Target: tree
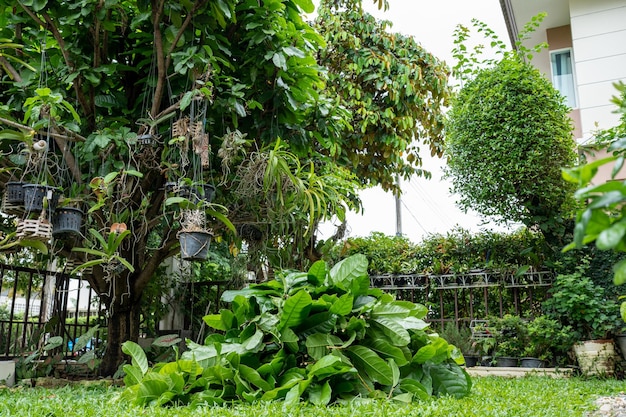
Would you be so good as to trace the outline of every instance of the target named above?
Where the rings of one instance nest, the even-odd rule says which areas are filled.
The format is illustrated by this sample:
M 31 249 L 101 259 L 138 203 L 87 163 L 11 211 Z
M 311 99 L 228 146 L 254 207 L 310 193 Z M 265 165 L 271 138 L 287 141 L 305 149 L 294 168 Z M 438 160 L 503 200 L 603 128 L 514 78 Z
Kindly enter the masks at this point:
M 501 60 L 490 67 L 477 70 L 474 78 L 467 81 L 453 101 L 448 121 L 446 154 L 448 158 L 447 175 L 452 181 L 452 188 L 460 197 L 459 205 L 466 210 L 470 208 L 485 216 L 490 216 L 501 222 L 520 222 L 530 228 L 539 228 L 544 234 L 548 243 L 562 247 L 567 220 L 571 220 L 574 208 L 573 188 L 561 178 L 561 168 L 573 166 L 577 160 L 568 111 L 561 96 L 541 73 L 525 60 L 527 49 L 504 54 Z
M 367 13 L 363 14 L 358 10 L 338 10 L 322 2 L 317 23 L 328 45 L 320 53 L 320 63 L 329 70 L 328 89 L 339 105 L 349 110 L 354 130 L 347 132 L 329 144 L 320 141 L 321 147 L 320 151 L 334 158 L 341 166 L 349 166 L 364 184 L 379 184 L 386 190 L 397 188 L 396 173 L 407 179 L 414 175 L 429 177 L 429 173 L 421 169 L 420 144 L 425 145 L 432 156 L 441 156 L 443 151 L 443 110 L 448 104 L 450 92 L 447 82 L 449 70 L 444 63 L 425 50 L 411 37 L 389 32 L 390 22 L 377 20 Z
M 326 91 L 326 74 L 315 58 L 326 45 L 324 39 L 300 14 L 314 10 L 311 0 L 268 0 L 261 3 L 247 0 L 147 1 L 136 2 L 83 0 L 79 2 L 15 1 L 1 0 L 0 37 L 11 37 L 24 48 L 13 48 L 15 59 L 3 63 L 0 115 L 0 148 L 10 156 L 0 162 L 12 171 L 0 175 L 0 184 L 12 178 L 43 182 L 62 188 L 65 197 L 82 198 L 87 212 L 85 239 L 67 238 L 53 240 L 52 254 L 85 261 L 94 267 L 87 279 L 102 299 L 108 314 L 107 351 L 100 370 L 103 375 L 113 374 L 122 360 L 121 342 L 138 339 L 142 294 L 163 260 L 180 252 L 177 234 L 195 215 L 201 226 L 211 225 L 212 233 L 228 241 L 234 250 L 245 241 L 250 251 L 280 267 L 304 263 L 318 222 L 332 216 L 343 217 L 346 210 L 360 208 L 357 193 L 359 182 L 347 160 L 352 144 L 339 142 L 353 121 L 333 90 Z M 201 185 L 217 184 L 215 201 L 208 204 L 195 201 Z M 375 143 L 357 152 L 375 154 L 380 150 Z M 401 150 L 410 143 L 406 138 L 387 149 Z M 335 141 L 343 148 L 337 153 L 321 151 L 336 148 Z M 440 88 L 445 88 L 445 76 L 435 80 Z M 173 191 L 183 192 L 189 186 L 187 196 L 172 196 Z M 373 174 L 362 173 L 373 182 L 381 180 Z

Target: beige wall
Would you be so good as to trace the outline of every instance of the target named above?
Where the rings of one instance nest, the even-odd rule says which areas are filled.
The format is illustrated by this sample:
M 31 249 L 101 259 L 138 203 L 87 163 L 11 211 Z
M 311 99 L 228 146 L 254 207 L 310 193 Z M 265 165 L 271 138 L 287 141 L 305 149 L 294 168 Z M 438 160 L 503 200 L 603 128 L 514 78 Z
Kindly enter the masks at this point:
M 597 172 L 592 181 L 592 183 L 598 185 L 612 180 L 611 175 L 614 165 L 612 162 L 599 168 Z M 607 150 L 592 150 L 584 149 L 583 152 L 588 162 L 597 160 L 605 158 L 611 155 L 605 151 Z M 619 172 L 614 179 L 617 180 L 622 180 L 626 179 L 626 166 L 624 166 Z

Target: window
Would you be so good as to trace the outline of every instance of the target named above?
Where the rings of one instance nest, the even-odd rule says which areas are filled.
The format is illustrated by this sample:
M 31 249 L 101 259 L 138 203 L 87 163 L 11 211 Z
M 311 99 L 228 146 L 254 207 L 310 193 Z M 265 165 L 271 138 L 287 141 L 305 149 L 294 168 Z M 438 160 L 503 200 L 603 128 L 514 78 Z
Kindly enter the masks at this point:
M 573 109 L 578 107 L 577 102 L 572 57 L 572 49 L 564 49 L 566 50 L 551 51 L 550 54 L 552 74 L 552 81 L 554 86 L 566 99 L 566 104 Z

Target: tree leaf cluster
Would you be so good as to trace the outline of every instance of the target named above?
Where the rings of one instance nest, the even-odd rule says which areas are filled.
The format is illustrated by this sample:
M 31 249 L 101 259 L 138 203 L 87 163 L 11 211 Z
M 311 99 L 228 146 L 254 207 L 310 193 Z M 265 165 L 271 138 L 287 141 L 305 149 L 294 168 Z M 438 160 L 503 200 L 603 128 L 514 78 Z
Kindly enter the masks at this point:
M 124 351 L 132 357 L 133 363 L 125 366 L 127 387 L 122 397 L 139 404 L 185 404 L 247 402 L 282 400 L 289 408 L 303 400 L 320 406 L 357 396 L 373 398 L 392 398 L 402 401 L 425 399 L 432 395 L 466 396 L 471 388 L 471 379 L 458 364 L 463 362 L 460 352 L 436 334 L 428 332 L 428 325 L 424 320 L 428 308 L 405 301 L 396 301 L 392 296 L 369 287 L 366 258 L 362 255 L 353 255 L 330 268 L 324 261 L 318 261 L 306 272 L 283 272 L 276 279 L 240 290 L 224 292 L 223 300 L 231 302 L 231 308 L 205 317 L 205 322 L 216 332 L 207 336 L 203 345 L 188 341 L 188 348 L 178 360 L 149 367 L 142 350 L 132 342 L 125 342 Z

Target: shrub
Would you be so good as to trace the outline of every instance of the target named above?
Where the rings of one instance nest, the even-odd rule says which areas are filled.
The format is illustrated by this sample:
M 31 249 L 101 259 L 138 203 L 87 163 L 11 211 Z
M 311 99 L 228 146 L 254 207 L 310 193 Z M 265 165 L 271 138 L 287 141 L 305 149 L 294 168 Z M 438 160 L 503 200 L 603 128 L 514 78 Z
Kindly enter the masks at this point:
M 289 407 L 302 400 L 321 405 L 351 397 L 394 398 L 404 401 L 429 398 L 430 394 L 460 396 L 470 393 L 471 381 L 467 374 L 456 362 L 462 363 L 461 355 L 440 336 L 426 331 L 428 326 L 423 320 L 427 313 L 427 307 L 404 301 L 397 301 L 390 295 L 369 287 L 366 258 L 362 255 L 354 255 L 329 268 L 324 261 L 317 261 L 307 272 L 282 273 L 274 280 L 240 290 L 224 292 L 224 300 L 232 303 L 232 308 L 205 317 L 205 323 L 217 331 L 206 338 L 204 345 L 188 342 L 188 350 L 175 362 L 156 365 L 150 370 L 144 352 L 133 342 L 124 343 L 124 351 L 132 356 L 134 364 L 125 366 L 127 388 L 123 396 L 136 404 L 199 403 L 221 404 L 232 401 L 246 402 L 284 400 Z

